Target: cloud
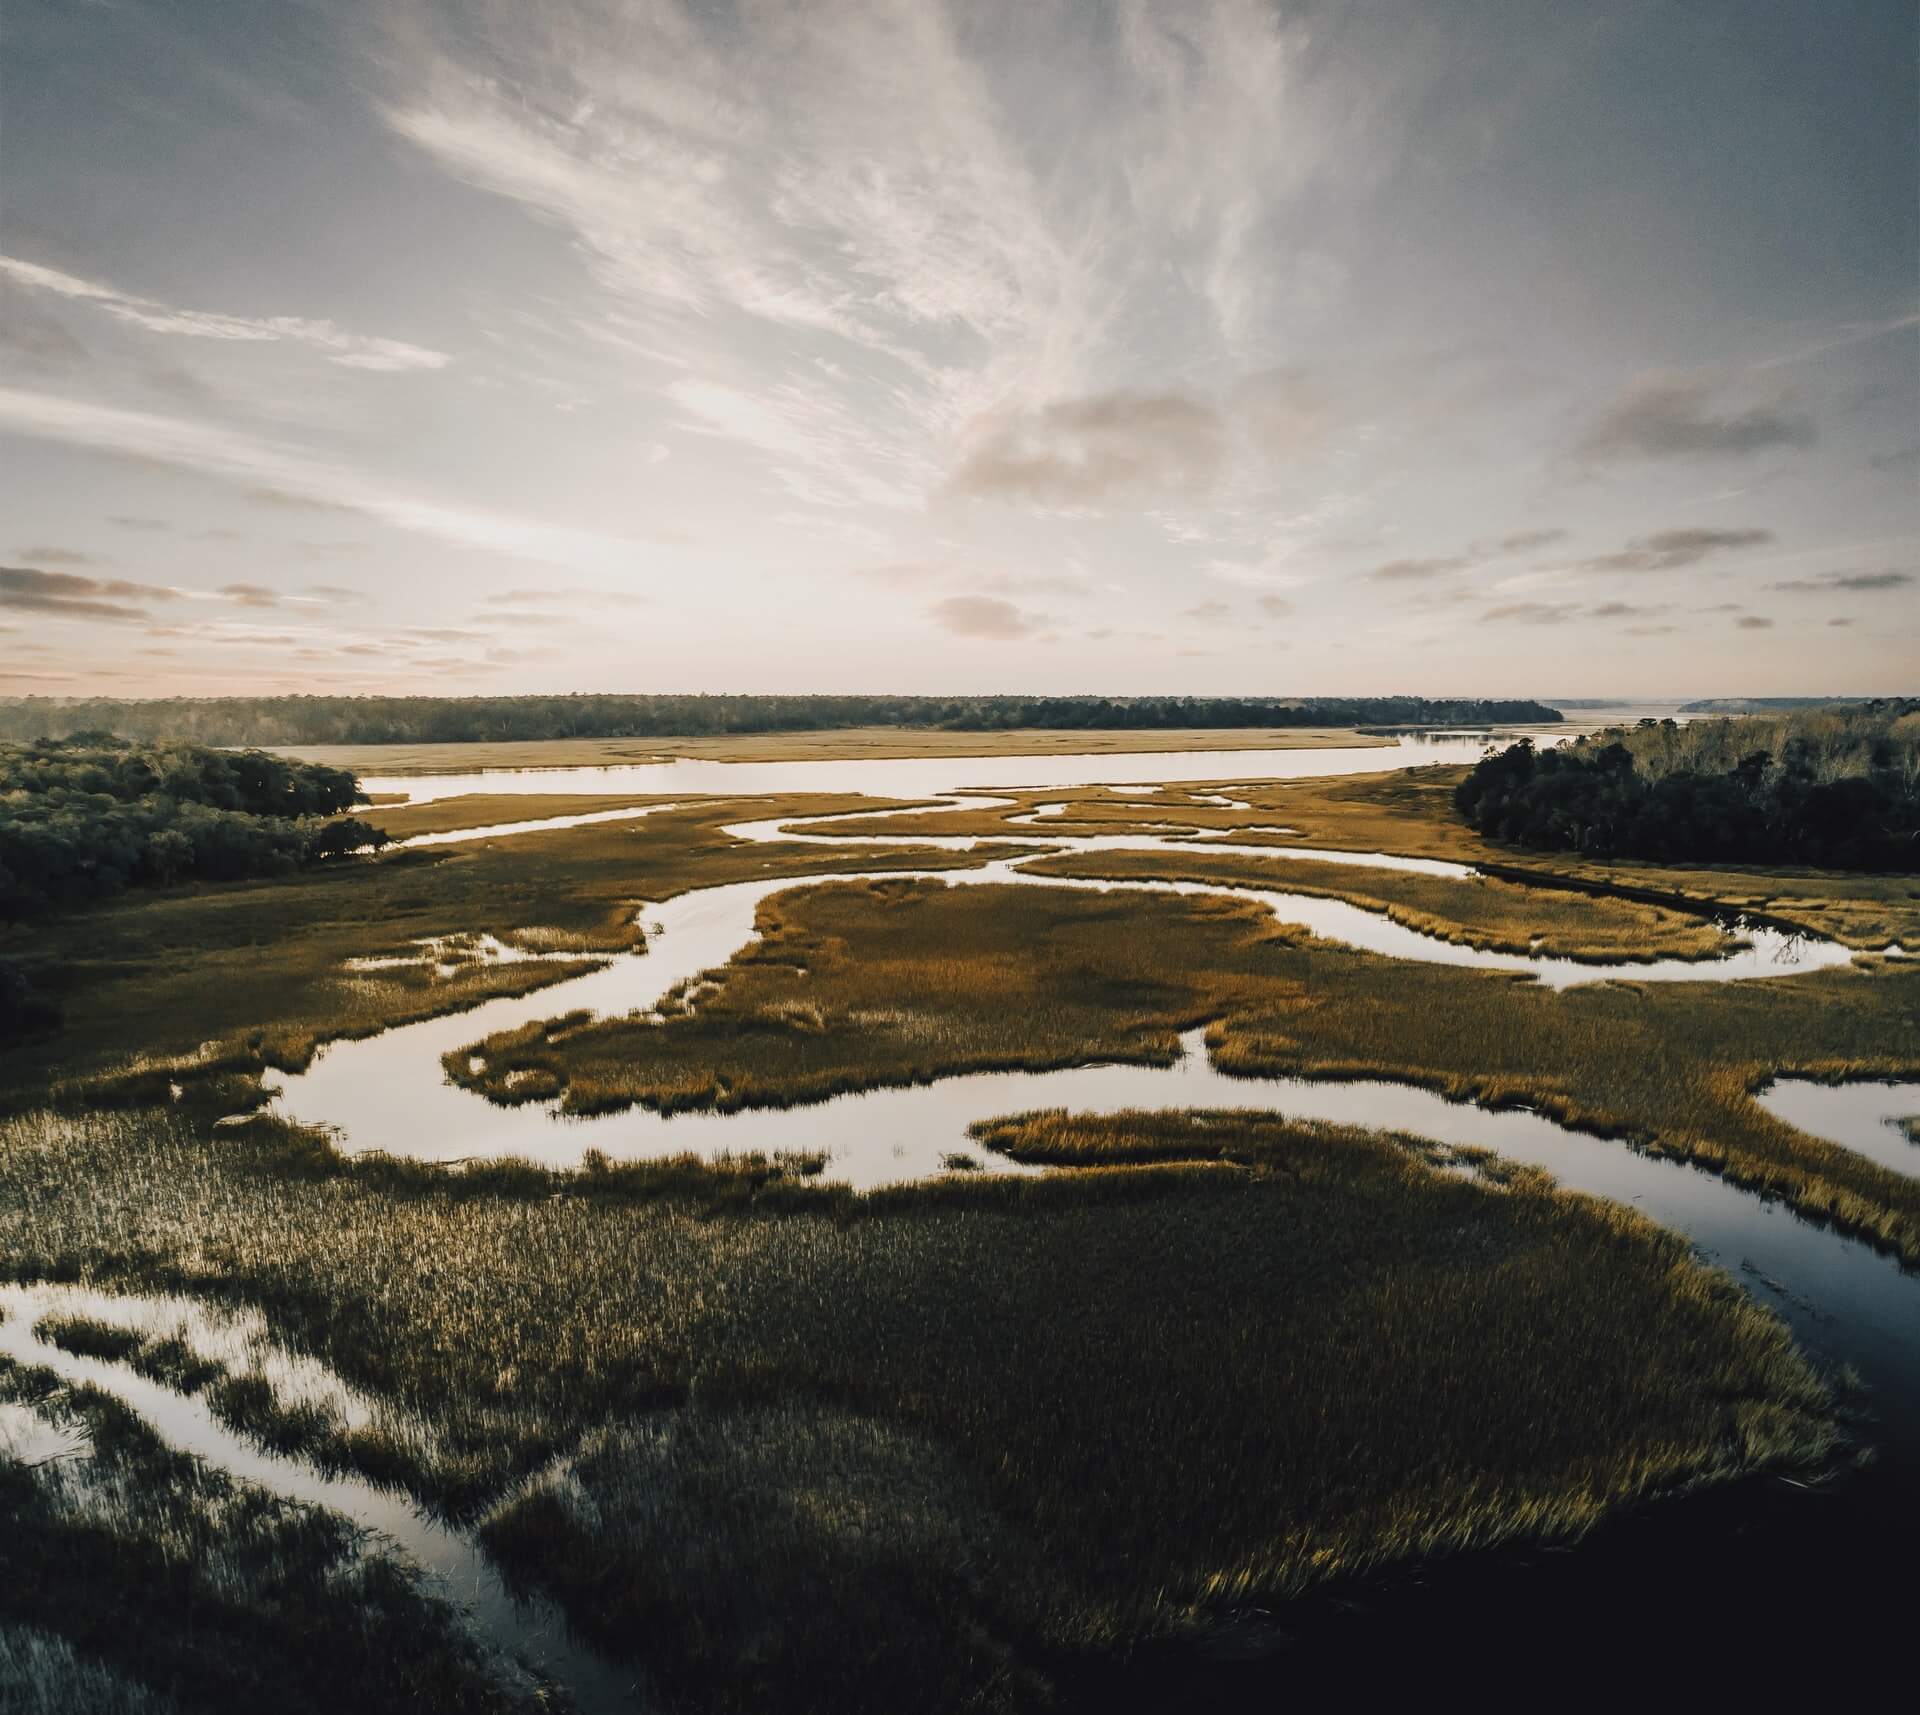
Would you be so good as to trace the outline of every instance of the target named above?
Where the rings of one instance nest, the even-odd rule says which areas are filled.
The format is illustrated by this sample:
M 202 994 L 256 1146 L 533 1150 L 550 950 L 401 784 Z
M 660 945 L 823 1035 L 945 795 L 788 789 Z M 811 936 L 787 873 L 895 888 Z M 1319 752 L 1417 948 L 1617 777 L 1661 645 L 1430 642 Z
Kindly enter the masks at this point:
M 1596 605 L 1590 611 L 1590 617 L 1597 619 L 1607 619 L 1631 617 L 1640 617 L 1659 612 L 1660 608 L 1633 604 L 1621 601 L 1611 601 Z
M 1500 539 L 1496 545 L 1498 553 L 1522 553 L 1538 550 L 1564 539 L 1568 532 L 1560 528 L 1544 528 L 1512 533 Z
M 1228 405 L 1235 425 L 1254 452 L 1264 460 L 1297 458 L 1318 447 L 1326 438 L 1333 424 L 1333 408 L 1330 399 L 1318 380 L 1299 367 L 1282 367 L 1251 375 L 1233 390 Z
M 651 598 L 641 592 L 629 590 L 608 590 L 577 586 L 547 588 L 523 587 L 495 593 L 484 598 L 485 604 L 495 606 L 519 606 L 529 603 L 559 603 L 563 604 L 631 606 L 649 604 Z
M 1920 326 L 1920 312 L 1904 312 L 1895 316 L 1876 321 L 1839 324 L 1817 339 L 1755 363 L 1753 367 L 1760 371 L 1796 363 L 1832 350 Z
M 1853 617 L 1832 617 L 1826 623 L 1831 627 L 1848 627 L 1857 623 Z
M 473 623 L 494 626 L 525 628 L 530 627 L 554 627 L 571 626 L 583 623 L 574 615 L 527 610 L 500 609 L 471 615 Z
M 1285 544 L 1269 550 L 1263 558 L 1253 561 L 1220 558 L 1209 560 L 1203 568 L 1207 576 L 1244 588 L 1271 591 L 1297 587 L 1311 581 L 1302 571 L 1288 568 L 1293 551 Z
M 1232 618 L 1234 610 L 1226 603 L 1211 599 L 1198 604 L 1183 611 L 1183 616 L 1204 623 L 1214 624 L 1226 622 Z
M 345 502 L 313 494 L 302 493 L 269 485 L 248 487 L 243 495 L 247 500 L 274 507 L 324 511 L 351 512 L 356 509 Z
M 1222 418 L 1214 408 L 1179 395 L 1117 392 L 1056 401 L 1035 411 L 1004 415 L 991 420 L 964 456 L 948 483 L 949 491 L 967 496 L 1067 508 L 1128 504 L 1171 495 L 1197 496 L 1209 490 L 1219 478 L 1226 454 Z
M 1756 615 L 1745 615 L 1736 620 L 1737 628 L 1749 630 L 1768 629 L 1774 627 L 1774 621 L 1768 617 Z
M 1482 618 L 1491 622 L 1507 621 L 1540 625 L 1562 624 L 1576 617 L 1578 610 L 1574 604 L 1519 602 L 1496 606 L 1485 611 Z
M 61 398 L 53 395 L 0 387 L 0 429 L 171 465 L 239 483 L 254 497 L 355 511 L 405 531 L 490 552 L 612 572 L 631 568 L 638 543 L 508 515 L 448 506 L 399 493 L 349 471 L 208 424 Z
M 1739 411 L 1715 412 L 1710 382 L 1655 377 L 1638 383 L 1594 422 L 1578 446 L 1587 458 L 1600 461 L 1747 455 L 1776 448 L 1808 446 L 1816 439 L 1811 418 L 1784 405 L 1758 405 Z
M 128 605 L 129 601 L 175 599 L 180 593 L 169 588 L 23 567 L 0 566 L 0 607 L 38 612 L 57 617 L 119 621 L 143 621 L 149 617 L 143 609 Z
M 1580 569 L 1602 572 L 1644 572 L 1673 570 L 1693 565 L 1715 553 L 1769 543 L 1775 539 L 1772 530 L 1753 528 L 1675 528 L 1630 541 L 1624 551 L 1580 562 Z
M 346 367 L 385 372 L 440 369 L 450 361 L 447 354 L 398 341 L 351 334 L 330 321 L 293 317 L 247 318 L 179 309 L 17 258 L 0 256 L 0 280 L 88 304 L 115 318 L 157 334 L 240 342 L 289 342 L 317 350 L 330 362 Z
M 135 515 L 116 514 L 108 516 L 108 522 L 125 529 L 144 532 L 169 532 L 173 527 L 168 521 L 158 518 Z
M 1256 597 L 1256 606 L 1269 617 L 1278 618 L 1290 615 L 1294 612 L 1294 604 L 1285 598 L 1277 595 L 1266 594 Z
M 856 568 L 853 576 L 888 587 L 904 587 L 934 582 L 946 575 L 946 568 L 934 562 L 920 561 L 898 561 Z
M 365 593 L 353 587 L 328 584 L 313 584 L 305 587 L 301 595 L 320 601 L 340 605 L 350 605 L 364 603 L 370 599 Z
M 1005 595 L 1051 595 L 1074 600 L 1086 599 L 1098 592 L 1091 576 L 1078 572 L 1035 574 L 999 574 L 987 579 L 979 586 L 984 592 Z
M 1044 628 L 1045 620 L 1001 599 L 983 596 L 955 596 L 936 603 L 927 611 L 941 629 L 960 637 L 1005 641 L 1028 638 Z
M 1392 582 L 1419 581 L 1446 575 L 1466 568 L 1473 562 L 1463 557 L 1445 558 L 1407 559 L 1396 560 L 1376 567 L 1368 576 L 1375 580 Z
M 221 586 L 218 593 L 238 605 L 257 608 L 269 608 L 278 606 L 281 598 L 278 592 L 266 586 L 251 583 L 237 582 Z
M 35 562 L 41 565 L 60 565 L 77 566 L 98 564 L 96 556 L 83 552 L 56 546 L 23 548 L 18 551 L 19 558 Z
M 1909 587 L 1920 581 L 1914 574 L 1897 570 L 1883 570 L 1868 572 L 1835 572 L 1813 578 L 1786 580 L 1775 583 L 1772 587 L 1787 591 L 1810 592 L 1841 590 L 1860 592 L 1876 592 Z
M 27 298 L 15 291 L 0 293 L 4 309 L 0 314 L 0 350 L 8 354 L 8 370 L 52 375 L 79 370 L 91 360 L 91 353 L 58 319 L 33 305 Z M 0 273 L 0 285 L 5 285 L 5 276 Z

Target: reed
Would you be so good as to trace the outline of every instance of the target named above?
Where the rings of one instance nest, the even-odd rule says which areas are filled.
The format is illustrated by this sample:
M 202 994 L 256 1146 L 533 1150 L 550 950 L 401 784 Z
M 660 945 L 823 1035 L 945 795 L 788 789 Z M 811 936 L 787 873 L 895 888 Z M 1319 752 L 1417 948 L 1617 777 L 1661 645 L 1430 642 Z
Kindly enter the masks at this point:
M 1778 1323 L 1675 1240 L 1627 1211 L 1557 1191 L 1537 1172 L 1436 1172 L 1433 1150 L 1383 1136 L 1238 1115 L 1025 1116 L 992 1127 L 995 1142 L 1059 1170 L 1019 1180 L 955 1175 L 865 1198 L 782 1173 L 743 1188 L 740 1164 L 623 1196 L 605 1167 L 566 1177 L 504 1167 L 485 1177 L 341 1159 L 269 1120 L 236 1137 L 174 1110 L 0 1122 L 0 1253 L 16 1276 L 89 1279 L 257 1309 L 288 1352 L 320 1358 L 379 1409 L 358 1433 L 313 1413 L 302 1452 L 382 1474 L 451 1517 L 481 1517 L 489 1549 L 607 1650 L 635 1658 L 686 1708 L 1030 1707 L 1061 1662 L 1208 1628 L 1221 1614 L 1379 1568 L 1510 1540 L 1572 1540 L 1613 1510 L 1693 1484 L 1825 1460 L 1835 1446 L 1831 1404 Z M 269 1438 L 299 1400 L 231 1386 L 232 1370 L 202 1384 L 243 1427 Z M 43 1619 L 0 1594 L 0 1618 L 39 1625 Z
M 1208 1023 L 1212 1055 L 1226 1071 L 1342 1079 L 1376 1077 L 1419 1084 L 1458 1100 L 1537 1106 L 1566 1123 L 1699 1163 L 1920 1262 L 1920 1182 L 1780 1122 L 1750 1098 L 1772 1076 L 1912 1076 L 1920 1066 L 1911 1020 L 1920 1013 L 1920 969 L 1898 959 L 1759 982 L 1688 985 L 1605 983 L 1555 993 L 1504 973 L 1397 961 L 1314 940 L 1277 922 L 1251 900 L 876 880 L 775 895 L 760 907 L 760 938 L 714 976 L 697 1003 L 658 1022 L 632 1018 L 524 1030 L 448 1060 L 449 1074 L 490 1095 L 513 1097 L 512 1079 L 533 1075 L 579 1113 L 643 1104 L 665 1110 L 793 1105 L 848 1091 L 980 1070 L 1044 1069 L 1099 1060 L 1168 1063 L 1180 1032 Z
M 72 1438 L 68 1454 L 29 1464 L 12 1459 L 0 1438 L 0 1706 L 65 1715 L 253 1714 L 264 1708 L 314 1715 L 353 1710 L 528 1715 L 553 1706 L 527 1674 L 492 1655 L 419 1573 L 337 1516 L 240 1485 L 165 1446 L 141 1420 L 109 1395 L 88 1387 L 60 1388 L 51 1373 L 0 1362 L 0 1405 L 56 1425 Z M 108 1358 L 96 1328 L 62 1327 L 61 1342 Z
M 460 961 L 445 975 L 430 961 L 356 971 L 355 959 L 414 957 L 424 940 L 491 934 L 534 950 L 626 955 L 643 947 L 637 907 L 701 886 L 778 875 L 853 869 L 939 868 L 979 861 L 964 854 L 899 850 L 850 856 L 825 849 L 741 844 L 720 831 L 747 811 L 735 800 L 706 803 L 640 821 L 549 831 L 497 843 L 403 851 L 383 859 L 264 880 L 142 891 L 4 934 L 0 947 L 66 1014 L 58 1034 L 0 1042 L 0 1111 L 43 1099 L 50 1082 L 66 1084 L 74 1101 L 163 1099 L 170 1083 L 217 1073 L 301 1068 L 321 1041 L 365 1034 L 578 975 L 579 963 Z M 843 796 L 754 800 L 754 814 L 823 814 L 872 801 Z M 460 800 L 425 808 L 458 825 Z M 538 818 L 542 800 L 521 797 L 515 814 Z M 141 1020 L 137 1040 L 129 1040 L 128 1019 Z

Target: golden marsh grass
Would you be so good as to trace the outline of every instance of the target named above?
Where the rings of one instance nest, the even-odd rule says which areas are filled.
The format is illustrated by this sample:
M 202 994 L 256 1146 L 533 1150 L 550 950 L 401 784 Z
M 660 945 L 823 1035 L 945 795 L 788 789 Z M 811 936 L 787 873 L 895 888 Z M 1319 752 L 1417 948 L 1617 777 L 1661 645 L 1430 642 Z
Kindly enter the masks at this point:
M 279 1337 L 426 1431 L 381 1474 L 484 1524 L 491 1549 L 606 1650 L 638 1657 L 685 1708 L 891 1710 L 915 1695 L 986 1708 L 1031 1707 L 1044 1663 L 1205 1626 L 1223 1607 L 1280 1597 L 1384 1565 L 1512 1540 L 1573 1539 L 1616 1508 L 1701 1481 L 1824 1460 L 1835 1445 L 1830 1402 L 1778 1323 L 1671 1237 L 1626 1210 L 1557 1191 L 1537 1172 L 1481 1178 L 1434 1170 L 1422 1149 L 1380 1135 L 1231 1115 L 1027 1116 L 994 1127 L 997 1140 L 1061 1170 L 1041 1179 L 948 1178 L 863 1198 L 787 1176 L 622 1184 L 618 1170 L 564 1177 L 502 1166 L 476 1177 L 341 1159 L 273 1122 L 217 1141 L 187 1115 L 133 1112 L 76 1120 L 31 1115 L 0 1124 L 0 1250 L 17 1276 L 78 1277 L 259 1307 Z M 377 1467 L 377 1436 L 339 1456 Z M 263 1403 L 238 1394 L 225 1407 L 243 1421 Z

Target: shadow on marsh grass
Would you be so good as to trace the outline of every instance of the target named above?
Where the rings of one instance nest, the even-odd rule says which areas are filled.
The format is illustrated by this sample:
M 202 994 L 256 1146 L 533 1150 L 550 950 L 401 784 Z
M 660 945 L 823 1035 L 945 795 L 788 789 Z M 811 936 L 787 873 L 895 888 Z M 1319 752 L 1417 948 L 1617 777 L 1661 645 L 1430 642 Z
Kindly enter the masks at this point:
M 132 1411 L 96 1388 L 63 1386 L 48 1372 L 0 1361 L 0 1404 L 57 1425 L 75 1439 L 70 1453 L 31 1462 L 11 1458 L 0 1436 L 0 1707 L 62 1715 L 254 1715 L 265 1708 L 300 1715 L 335 1715 L 339 1711 L 527 1715 L 551 1706 L 529 1677 L 489 1653 L 419 1573 L 337 1516 L 245 1485 L 167 1448 Z M 95 1330 L 66 1330 L 77 1346 L 116 1359 Z
M 0 1251 L 21 1278 L 87 1279 L 259 1307 L 279 1340 L 324 1362 L 391 1415 L 353 1432 L 186 1367 L 182 1355 L 75 1325 L 59 1333 L 190 1386 L 251 1433 L 343 1462 L 471 1520 L 514 1575 L 558 1597 L 590 1638 L 636 1658 L 687 1708 L 1031 1707 L 1037 1665 L 1194 1633 L 1242 1603 L 1273 1600 L 1384 1565 L 1511 1540 L 1571 1539 L 1617 1508 L 1685 1485 L 1824 1458 L 1835 1443 L 1830 1403 L 1778 1323 L 1644 1220 L 1512 1171 L 1499 1183 L 1433 1168 L 1420 1149 L 1379 1135 L 1235 1115 L 1031 1116 L 996 1126 L 995 1142 L 1062 1168 L 1047 1178 L 950 1177 L 864 1197 L 811 1181 L 803 1163 L 660 1164 L 560 1175 L 513 1163 L 456 1173 L 379 1160 L 350 1163 L 270 1118 L 225 1134 L 172 1112 L 16 1119 L 0 1127 Z

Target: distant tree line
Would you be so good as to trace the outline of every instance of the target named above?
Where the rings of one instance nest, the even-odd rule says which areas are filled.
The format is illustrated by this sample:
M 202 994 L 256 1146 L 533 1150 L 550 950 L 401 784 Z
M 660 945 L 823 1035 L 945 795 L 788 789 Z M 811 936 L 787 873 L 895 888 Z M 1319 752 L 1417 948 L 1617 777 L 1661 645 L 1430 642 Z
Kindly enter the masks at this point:
M 1686 714 L 1708 714 L 1731 715 L 1788 711 L 1863 703 L 1872 699 L 1855 696 L 1834 696 L 1830 697 L 1730 697 L 1701 699 L 1680 704 L 1679 712 Z
M 101 731 L 140 741 L 179 740 L 204 744 L 272 746 L 701 736 L 819 730 L 855 726 L 907 727 L 965 731 L 1438 725 L 1553 722 L 1560 712 L 1532 700 L 1373 698 L 1197 698 L 658 695 L 583 695 L 504 697 L 284 697 L 137 700 L 29 698 L 0 701 L 0 740 Z
M 1920 870 L 1920 700 L 1888 699 L 1775 715 L 1680 724 L 1650 720 L 1540 752 L 1527 739 L 1487 754 L 1455 791 L 1455 805 L 1476 830 L 1513 844 L 1606 857 L 1902 871 Z
M 25 744 L 0 744 L 0 920 L 25 918 L 113 893 L 131 885 L 198 878 L 221 880 L 275 874 L 381 843 L 385 836 L 357 819 L 339 815 L 361 799 L 357 779 L 347 770 L 300 763 L 256 751 L 229 752 L 183 743 L 135 744 L 98 731 Z

